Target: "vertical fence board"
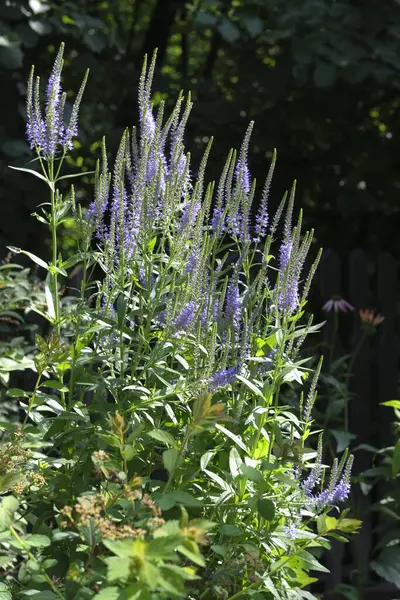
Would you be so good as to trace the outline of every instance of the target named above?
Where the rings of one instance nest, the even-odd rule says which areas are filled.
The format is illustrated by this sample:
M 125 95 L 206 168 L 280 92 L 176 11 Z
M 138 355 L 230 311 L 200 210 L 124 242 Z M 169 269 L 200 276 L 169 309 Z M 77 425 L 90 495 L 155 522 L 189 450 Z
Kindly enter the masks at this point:
M 339 254 L 330 250 L 323 252 L 319 274 L 320 296 L 322 305 L 334 296 L 342 293 L 343 286 L 342 283 L 342 268 Z M 334 340 L 335 318 L 334 310 L 324 315 L 326 319 L 326 323 L 323 329 L 324 344 L 328 349 L 334 341 L 335 342 L 335 353 L 333 359 L 341 355 L 342 351 L 340 340 L 338 337 Z M 324 358 L 325 363 L 324 368 L 329 367 L 329 352 Z
M 323 255 L 319 271 L 317 297 L 322 305 L 334 295 L 345 295 L 343 288 L 345 267 L 348 266 L 348 298 L 355 308 L 353 319 L 353 327 L 349 329 L 349 322 L 340 317 L 342 339 L 334 339 L 335 317 L 333 312 L 323 316 L 328 320 L 323 330 L 323 338 L 325 349 L 325 370 L 329 365 L 329 348 L 334 340 L 336 347 L 333 360 L 349 352 L 358 354 L 351 367 L 352 375 L 350 382 L 351 399 L 349 409 L 349 431 L 357 436 L 353 444 L 370 444 L 379 448 L 390 445 L 392 418 L 391 409 L 379 406 L 380 402 L 399 397 L 399 375 L 400 341 L 399 334 L 396 330 L 398 316 L 399 262 L 387 253 L 380 253 L 374 263 L 360 250 L 354 250 L 343 265 L 337 253 L 327 250 Z M 344 545 L 333 543 L 332 552 L 326 556 L 326 562 L 332 573 L 324 581 L 328 591 L 344 579 L 343 575 L 356 568 L 360 571 L 364 590 L 359 589 L 359 598 L 381 597 L 381 588 L 383 584 L 373 587 L 373 575 L 369 571 L 370 550 L 376 542 L 372 535 L 379 522 L 378 514 L 370 511 L 372 499 L 364 495 L 359 486 L 353 485 L 351 503 L 355 515 L 364 521 L 360 534 L 353 538 L 350 545 L 352 556 L 344 555 Z M 377 309 L 385 318 L 376 335 L 366 339 L 362 346 L 358 349 L 362 336 L 359 313 L 360 308 Z M 358 450 L 355 457 L 354 474 L 358 474 L 371 466 L 372 454 Z M 372 265 L 376 269 L 377 281 L 372 291 L 369 269 Z M 373 491 L 380 498 L 384 491 L 382 487 Z M 328 594 L 327 599 L 340 598 L 335 594 Z M 382 587 L 382 597 L 393 597 L 385 595 Z
M 383 402 L 397 397 L 398 391 L 398 366 L 399 356 L 396 329 L 397 296 L 398 290 L 397 278 L 398 274 L 398 262 L 391 256 L 386 253 L 380 253 L 378 260 L 378 291 L 379 307 L 385 319 L 380 328 L 378 370 L 379 382 L 378 386 L 379 402 Z M 392 417 L 391 409 L 379 406 L 377 413 L 379 425 L 377 439 L 378 447 L 390 446 Z
M 342 294 L 343 287 L 342 280 L 342 267 L 339 255 L 331 250 L 328 250 L 323 253 L 319 275 L 320 301 L 322 306 L 330 299 L 335 296 Z M 328 369 L 330 365 L 330 359 L 334 360 L 343 354 L 340 337 L 335 334 L 336 320 L 337 318 L 333 310 L 323 315 L 326 319 L 326 323 L 323 329 L 324 347 L 324 370 Z M 332 550 L 325 555 L 326 565 L 330 572 L 327 576 L 325 582 L 328 589 L 331 589 L 343 580 L 343 566 L 345 549 L 343 544 L 336 540 L 332 540 Z M 332 358 L 330 350 L 333 343 L 335 346 Z
M 381 406 L 380 403 L 398 397 L 398 364 L 399 360 L 398 341 L 396 331 L 396 323 L 398 284 L 398 263 L 393 257 L 386 253 L 380 253 L 378 259 L 378 292 L 379 310 L 383 315 L 385 319 L 379 328 L 378 358 L 377 363 L 378 373 L 377 398 L 374 406 L 378 430 L 376 436 L 375 445 L 379 448 L 390 446 L 394 441 L 392 425 L 393 421 L 393 410 L 388 407 Z M 377 499 L 385 497 L 390 489 L 390 482 L 381 482 L 376 491 Z M 387 526 L 388 517 L 378 512 L 377 516 L 378 522 L 377 537 L 380 530 L 379 525 Z
M 371 428 L 372 424 L 371 405 L 371 351 L 369 338 L 360 346 L 362 336 L 358 310 L 368 305 L 369 297 L 369 281 L 368 260 L 362 251 L 355 250 L 350 254 L 349 267 L 349 292 L 350 300 L 355 308 L 353 332 L 351 342 L 351 351 L 358 353 L 353 361 L 352 376 L 350 382 L 350 391 L 352 395 L 349 408 L 350 420 L 349 430 L 357 436 L 356 444 L 367 444 L 371 442 Z M 354 562 L 363 580 L 368 577 L 369 569 L 369 561 L 372 542 L 372 523 L 369 497 L 363 494 L 359 486 L 354 486 L 352 492 L 352 502 L 356 507 L 357 513 L 363 521 L 360 533 L 352 539 L 353 556 Z M 359 473 L 368 468 L 370 461 L 370 455 L 363 451 L 358 451 L 355 457 L 354 474 Z

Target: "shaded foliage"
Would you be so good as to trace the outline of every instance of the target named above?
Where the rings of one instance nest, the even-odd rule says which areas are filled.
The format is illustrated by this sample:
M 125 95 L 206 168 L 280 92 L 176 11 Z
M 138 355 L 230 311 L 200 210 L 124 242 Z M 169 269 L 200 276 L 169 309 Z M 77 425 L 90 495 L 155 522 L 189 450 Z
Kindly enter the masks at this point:
M 209 177 L 215 177 L 221 167 L 221 158 L 240 136 L 249 118 L 257 121 L 257 132 L 250 162 L 253 176 L 261 175 L 275 146 L 281 159 L 275 182 L 276 198 L 284 191 L 286 172 L 298 172 L 310 223 L 318 222 L 319 240 L 323 245 L 346 249 L 358 245 L 371 249 L 383 247 L 397 252 L 395 229 L 398 182 L 397 120 L 399 103 L 400 7 L 394 0 L 383 5 L 375 0 L 329 2 L 325 0 L 255 0 L 131 1 L 70 1 L 56 2 L 11 0 L 0 8 L 0 62 L 2 87 L 1 136 L 1 238 L 7 242 L 10 229 L 17 229 L 17 243 L 35 250 L 40 242 L 26 218 L 32 206 L 26 192 L 30 183 L 12 181 L 5 165 L 27 160 L 27 148 L 21 141 L 24 125 L 22 117 L 26 76 L 31 63 L 49 64 L 58 42 L 63 39 L 70 50 L 66 60 L 79 56 L 70 67 L 66 87 L 75 90 L 83 75 L 84 64 L 91 68 L 87 107 L 82 122 L 89 154 L 77 144 L 74 167 L 91 168 L 104 129 L 111 144 L 119 138 L 122 127 L 137 120 L 135 97 L 139 64 L 144 52 L 159 46 L 159 70 L 157 74 L 155 103 L 182 88 L 191 89 L 197 104 L 189 132 L 199 156 L 212 131 L 218 141 L 214 148 Z M 9 119 L 14 106 L 20 106 L 21 120 Z
M 27 148 L 21 141 L 24 120 L 9 119 L 10 108 L 23 103 L 24 82 L 31 62 L 50 62 L 45 53 L 63 39 L 71 51 L 66 60 L 78 55 L 81 60 L 72 63 L 66 85 L 72 89 L 83 76 L 83 63 L 91 68 L 88 109 L 84 115 L 83 124 L 91 154 L 98 148 L 101 128 L 107 130 L 109 140 L 118 139 L 122 125 L 136 122 L 135 94 L 138 66 L 144 51 L 150 52 L 158 45 L 161 70 L 157 75 L 157 88 L 161 90 L 155 100 L 182 87 L 192 89 L 197 105 L 189 133 L 200 153 L 212 130 L 218 140 L 212 163 L 218 173 L 220 158 L 243 132 L 238 116 L 257 120 L 257 135 L 251 163 L 254 176 L 260 175 L 274 146 L 279 149 L 280 163 L 275 184 L 278 192 L 284 191 L 285 173 L 298 172 L 310 221 L 318 222 L 320 240 L 324 245 L 350 247 L 356 244 L 370 247 L 383 246 L 395 251 L 393 216 L 397 211 L 397 135 L 400 8 L 396 2 L 378 3 L 373 0 L 363 2 L 311 0 L 301 1 L 275 0 L 267 4 L 261 0 L 241 1 L 126 1 L 46 2 L 31 0 L 9 2 L 0 9 L 1 28 L 0 63 L 2 74 L 1 148 L 2 190 L 3 199 L 12 197 L 13 203 L 2 201 L 2 238 L 7 241 L 9 229 L 17 226 L 18 243 L 26 242 L 35 249 L 38 242 L 25 219 L 31 207 L 23 183 L 13 184 L 5 169 L 7 163 L 26 159 Z M 77 146 L 76 156 L 77 167 L 90 167 L 93 160 Z M 336 234 L 339 226 L 341 233 L 339 243 Z M 106 115 L 105 106 L 112 107 Z

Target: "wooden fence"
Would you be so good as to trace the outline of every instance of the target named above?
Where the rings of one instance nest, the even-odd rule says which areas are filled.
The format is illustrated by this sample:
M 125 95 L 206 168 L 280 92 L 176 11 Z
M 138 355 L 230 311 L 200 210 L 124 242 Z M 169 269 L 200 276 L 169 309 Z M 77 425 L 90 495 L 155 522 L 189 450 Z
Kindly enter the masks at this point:
M 393 414 L 390 408 L 380 406 L 381 402 L 399 397 L 399 313 L 399 262 L 387 253 L 380 253 L 372 258 L 360 250 L 355 250 L 345 258 L 341 258 L 338 253 L 327 250 L 323 255 L 310 300 L 314 311 L 318 303 L 320 307 L 333 296 L 340 295 L 352 304 L 355 310 L 348 315 L 339 315 L 340 335 L 335 337 L 336 357 L 355 351 L 362 336 L 359 310 L 365 308 L 374 309 L 385 317 L 376 334 L 366 339 L 358 353 L 354 363 L 349 387 L 352 395 L 349 407 L 349 431 L 356 435 L 355 445 L 367 444 L 380 448 L 389 445 L 392 438 L 391 425 Z M 380 600 L 386 598 L 400 598 L 400 591 L 394 592 L 389 586 L 380 584 L 376 588 L 377 578 L 369 567 L 373 549 L 377 543 L 376 532 L 379 516 L 378 512 L 370 509 L 377 498 L 363 492 L 357 483 L 352 490 L 352 501 L 358 516 L 363 522 L 360 534 L 355 536 L 349 545 L 334 543 L 333 550 L 327 557 L 327 565 L 331 572 L 326 581 L 326 589 L 331 589 L 345 579 L 351 579 L 351 571 L 357 570 L 362 576 L 367 585 L 364 591 L 359 590 L 359 597 Z M 361 450 L 355 453 L 354 476 L 371 467 L 372 453 Z M 335 317 L 333 312 L 324 315 L 321 311 L 320 317 L 327 320 L 322 334 L 326 343 L 331 345 L 335 327 Z M 327 594 L 327 598 L 342 598 L 344 596 Z

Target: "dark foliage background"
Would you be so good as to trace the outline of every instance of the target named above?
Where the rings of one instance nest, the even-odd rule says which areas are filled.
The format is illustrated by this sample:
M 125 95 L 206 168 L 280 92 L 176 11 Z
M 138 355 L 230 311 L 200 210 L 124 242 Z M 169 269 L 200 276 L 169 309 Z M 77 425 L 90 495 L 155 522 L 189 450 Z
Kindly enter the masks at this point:
M 154 102 L 165 96 L 172 102 L 181 88 L 192 91 L 195 107 L 188 132 L 189 144 L 197 160 L 210 135 L 216 136 L 208 176 L 216 178 L 230 146 L 238 146 L 250 118 L 256 121 L 251 162 L 252 174 L 262 183 L 273 147 L 278 148 L 278 164 L 271 202 L 276 204 L 294 176 L 299 180 L 298 202 L 304 207 L 308 225 L 317 228 L 317 244 L 345 252 L 357 246 L 371 252 L 384 249 L 398 255 L 399 176 L 400 36 L 400 3 L 395 0 L 245 0 L 57 0 L 1 0 L 0 5 L 0 68 L 1 72 L 0 117 L 0 247 L 11 242 L 37 252 L 45 241 L 39 238 L 34 220 L 27 218 L 45 190 L 6 168 L 8 164 L 23 164 L 31 157 L 24 140 L 24 91 L 30 66 L 33 62 L 40 73 L 47 74 L 60 41 L 67 42 L 65 84 L 72 98 L 88 65 L 91 71 L 81 116 L 81 144 L 76 146 L 74 170 L 91 168 L 98 153 L 101 136 L 105 133 L 112 150 L 124 126 L 135 124 L 137 112 L 135 102 L 138 73 L 144 54 L 158 47 L 159 55 Z

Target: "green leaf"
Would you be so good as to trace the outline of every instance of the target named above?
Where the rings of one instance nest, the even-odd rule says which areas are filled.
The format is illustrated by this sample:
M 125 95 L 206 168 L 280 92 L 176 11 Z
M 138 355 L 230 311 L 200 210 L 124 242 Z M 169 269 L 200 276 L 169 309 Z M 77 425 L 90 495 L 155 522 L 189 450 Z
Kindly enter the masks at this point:
M 19 388 L 11 388 L 7 391 L 7 395 L 11 397 L 18 398 L 29 397 L 29 394 L 25 391 Z
M 22 539 L 25 544 L 30 547 L 46 547 L 50 545 L 51 541 L 49 537 L 45 535 L 33 534 L 28 534 L 24 536 L 23 535 Z
M 240 38 L 240 31 L 227 17 L 223 17 L 219 25 L 218 26 L 218 30 L 224 40 L 232 43 L 236 41 Z
M 161 575 L 159 570 L 156 566 L 149 562 L 145 561 L 140 567 L 139 575 L 142 583 L 148 586 L 153 589 L 158 585 L 160 585 L 160 575 Z
M 200 463 L 200 467 L 202 471 L 206 470 L 207 466 L 212 458 L 214 457 L 215 453 L 215 451 L 211 450 L 212 451 L 208 451 L 201 456 Z
M 157 236 L 154 236 L 147 245 L 147 248 L 149 252 L 152 252 L 156 244 L 157 238 Z
M 179 454 L 177 450 L 173 448 L 170 449 L 165 451 L 164 451 L 162 457 L 163 455 L 163 463 L 167 471 L 170 473 L 173 471 L 176 465 L 178 458 Z
M 43 382 L 40 386 L 40 387 L 51 388 L 53 388 L 63 392 L 69 392 L 68 387 L 67 387 L 61 382 L 57 380 L 51 380 L 53 379 Z
M 396 585 L 396 587 L 400 588 L 400 546 L 393 546 L 384 549 L 379 555 L 377 560 L 370 563 L 373 570 L 381 577 L 387 581 Z
M 11 496 L 3 497 L 0 506 L 0 532 L 5 531 L 13 524 L 14 514 L 17 510 L 19 505 L 18 501 L 15 497 Z
M 339 521 L 336 518 L 327 516 L 328 515 L 321 515 L 318 517 L 317 524 L 317 529 L 319 534 L 324 534 L 330 531 L 333 531 L 337 529 Z
M 392 469 L 393 477 L 396 477 L 400 472 L 400 438 L 395 445 L 392 461 Z
M 3 493 L 10 490 L 13 487 L 21 480 L 22 476 L 21 474 L 17 473 L 7 473 L 7 474 L 0 476 L 0 493 Z
M 186 506 L 198 507 L 202 505 L 202 502 L 188 492 L 183 490 L 178 490 L 171 492 L 166 495 L 173 498 L 176 503 L 182 504 Z
M 335 591 L 339 594 L 340 594 L 347 600 L 359 600 L 359 596 L 357 587 L 350 585 L 342 584 L 340 584 L 335 586 Z
M 112 587 L 108 587 L 104 588 L 95 596 L 96 600 L 122 600 L 123 598 L 121 590 L 117 587 L 113 586 Z
M 262 391 L 258 388 L 250 381 L 244 377 L 240 375 L 237 375 L 235 379 L 239 380 L 245 384 L 255 395 L 259 397 L 264 398 Z
M 257 503 L 257 508 L 260 515 L 267 521 L 273 521 L 273 520 L 275 516 L 275 505 L 270 499 L 260 498 Z
M 362 525 L 362 521 L 355 519 L 340 519 L 338 525 L 337 524 L 337 529 L 342 532 L 349 533 L 356 533 L 361 526 Z
M 40 258 L 33 254 L 29 252 L 13 246 L 7 246 L 8 249 L 12 252 L 16 254 L 23 254 L 27 256 L 34 262 L 43 268 L 47 270 L 49 269 L 49 265 L 44 261 Z
M 226 556 L 228 552 L 228 547 L 223 545 L 212 545 L 211 548 L 212 551 L 217 554 L 221 556 Z
M 227 429 L 223 426 L 217 423 L 216 426 L 215 424 L 216 429 L 220 430 L 225 435 L 231 439 L 247 454 L 247 450 L 246 446 L 239 436 L 236 435 Z
M 231 489 L 228 483 L 223 480 L 219 475 L 213 472 L 206 469 L 203 471 L 224 490 L 226 491 L 230 491 Z
M 107 566 L 107 582 L 115 582 L 121 579 L 128 579 L 130 575 L 132 564 L 132 559 L 127 557 L 122 558 L 117 556 L 114 556 L 103 559 Z
M 48 312 L 50 319 L 55 319 L 55 312 L 53 296 L 51 291 L 50 288 L 48 279 L 52 276 L 49 272 L 46 279 L 45 290 L 45 294 Z
M 337 444 L 337 446 L 336 451 L 340 453 L 341 452 L 346 448 L 348 448 L 352 440 L 356 438 L 357 437 L 353 434 L 345 431 L 337 430 L 332 429 L 331 432 L 334 436 L 336 440 Z
M 175 357 L 178 362 L 182 365 L 185 370 L 189 370 L 189 363 L 186 361 L 187 360 L 180 355 L 178 353 Z
M 8 566 L 12 564 L 17 558 L 16 556 L 10 554 L 8 555 L 0 555 L 0 569 Z M 1 595 L 0 597 L 1 599 Z
M 231 449 L 229 456 L 229 465 L 232 476 L 234 478 L 238 477 L 240 474 L 240 469 L 243 462 L 237 449 L 233 446 Z
M 239 536 L 243 533 L 241 529 L 239 529 L 236 525 L 230 524 L 224 524 L 220 526 L 219 530 L 221 534 L 230 537 L 235 537 Z
M 0 600 L 12 600 L 11 593 L 7 584 L 5 583 L 0 583 Z
M 32 169 L 25 168 L 8 165 L 11 169 L 23 172 L 29 173 L 33 175 L 46 182 L 53 189 L 54 189 L 54 185 L 53 183 L 48 181 L 48 180 L 43 174 Z
M 398 409 L 400 409 L 400 400 L 391 400 L 380 403 L 383 405 Z
M 175 499 L 170 494 L 166 494 L 166 495 L 161 496 L 158 498 L 157 496 L 157 502 L 162 511 L 167 511 L 174 507 L 176 504 Z
M 95 518 L 90 517 L 89 521 L 87 526 L 81 527 L 81 533 L 84 539 L 89 546 L 93 549 L 101 540 L 101 533 L 97 526 Z
M 146 589 L 140 584 L 134 584 L 125 589 L 125 600 L 153 600 L 154 598 L 152 592 Z
M 134 549 L 133 545 L 132 540 L 127 539 L 125 540 L 103 540 L 103 544 L 114 554 L 119 557 L 134 557 L 135 555 Z
M 61 180 L 74 178 L 81 177 L 88 175 L 94 174 L 96 172 L 94 171 L 90 171 L 86 172 L 78 173 L 66 175 L 61 176 L 56 179 L 56 182 Z
M 316 570 L 320 572 L 329 573 L 329 570 L 320 563 L 319 562 L 314 555 L 307 551 L 303 550 L 297 555 L 299 559 L 300 559 L 306 564 L 307 568 L 311 569 L 312 570 Z
M 255 468 L 245 464 L 242 464 L 240 468 L 243 475 L 248 479 L 256 483 L 260 483 L 263 482 L 263 476 L 261 472 Z
M 201 25 L 199 26 L 208 27 L 212 27 L 218 20 L 217 16 L 205 10 L 199 10 L 201 11 L 196 11 L 195 15 L 195 23 Z
M 201 567 L 205 567 L 205 561 L 202 555 L 193 551 L 192 547 L 187 543 L 189 540 L 184 543 L 180 545 L 176 548 L 178 552 L 179 552 L 194 563 Z
M 0 600 L 12 600 L 12 597 L 11 592 L 7 584 L 4 583 L 0 583 Z
M 53 592 L 48 590 L 42 591 L 29 589 L 22 593 L 30 599 L 41 600 L 59 600 L 59 596 L 58 596 Z
M 176 446 L 176 442 L 172 435 L 168 432 L 164 430 L 157 429 L 147 433 L 147 435 L 156 440 L 164 443 L 167 445 L 174 447 Z
M 263 23 L 261 19 L 259 17 L 255 16 L 249 16 L 244 19 L 244 24 L 249 33 L 251 37 L 256 37 L 260 35 L 262 33 L 263 29 Z
M 273 596 L 276 600 L 281 600 L 281 596 L 278 592 L 271 578 L 269 577 L 264 577 L 263 579 L 263 583 L 265 587 Z

